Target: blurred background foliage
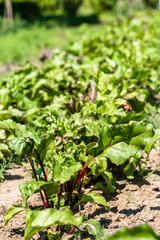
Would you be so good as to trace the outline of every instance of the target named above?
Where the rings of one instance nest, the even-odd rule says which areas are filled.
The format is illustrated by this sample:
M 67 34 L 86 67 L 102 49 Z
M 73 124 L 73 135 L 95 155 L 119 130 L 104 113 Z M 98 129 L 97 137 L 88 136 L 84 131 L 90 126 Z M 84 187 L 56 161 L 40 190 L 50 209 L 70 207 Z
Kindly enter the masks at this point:
M 71 16 L 75 16 L 80 8 L 86 11 L 86 7 L 91 11 L 97 13 L 106 10 L 111 10 L 118 6 L 118 7 L 124 5 L 135 5 L 139 4 L 144 4 L 149 6 L 155 8 L 158 6 L 159 0 L 12 0 L 8 0 L 12 2 L 13 11 L 14 15 L 18 15 L 22 18 L 28 20 L 32 20 L 35 18 L 42 16 L 62 13 Z M 8 1 L 6 0 L 0 0 L 0 16 L 3 17 L 4 13 L 5 1 Z
M 145 10 L 149 8 L 156 8 L 160 7 L 160 0 L 0 0 L 0 64 L 12 63 L 17 64 L 23 59 L 30 60 L 35 55 L 41 54 L 40 51 L 45 48 L 64 47 L 70 41 L 75 41 L 80 37 L 79 32 L 79 28 L 81 24 L 86 24 L 91 25 L 96 24 L 106 23 L 110 17 L 114 15 L 115 17 L 123 16 L 132 17 L 136 11 Z M 1 75 L 1 68 L 0 73 Z

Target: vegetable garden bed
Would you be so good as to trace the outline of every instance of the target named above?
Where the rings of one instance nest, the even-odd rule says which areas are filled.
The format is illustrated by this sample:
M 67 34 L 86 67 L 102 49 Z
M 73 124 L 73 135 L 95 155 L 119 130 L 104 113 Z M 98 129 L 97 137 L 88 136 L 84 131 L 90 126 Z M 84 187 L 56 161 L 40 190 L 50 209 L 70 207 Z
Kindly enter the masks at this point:
M 49 240 L 62 239 L 84 239 L 87 231 L 91 239 L 112 239 L 101 226 L 112 226 L 127 216 L 129 220 L 132 215 L 136 215 L 144 222 L 143 218 L 149 219 L 145 222 L 157 221 L 158 199 L 153 201 L 154 207 L 146 202 L 146 188 L 148 179 L 144 181 L 145 164 L 149 163 L 148 157 L 153 148 L 159 150 L 160 126 L 159 118 L 160 114 L 158 103 L 160 97 L 159 76 L 160 78 L 159 29 L 156 27 L 159 21 L 159 13 L 154 12 L 155 16 L 151 19 L 146 14 L 144 18 L 122 19 L 113 19 L 105 25 L 100 28 L 98 34 L 85 25 L 83 30 L 84 36 L 80 41 L 73 44 L 66 50 L 53 50 L 53 58 L 40 67 L 35 67 L 28 62 L 24 68 L 1 80 L 0 99 L 0 156 L 2 164 L 1 175 L 11 157 L 18 164 L 22 164 L 24 156 L 28 161 L 32 178 L 19 186 L 23 201 L 20 205 L 13 205 L 6 214 L 4 220 L 6 226 L 11 219 L 20 213 L 25 212 L 25 221 L 26 225 L 24 239 L 29 240 L 37 232 L 47 229 Z M 99 211 L 105 211 L 103 222 L 98 222 L 92 210 L 90 214 L 81 209 L 84 205 L 90 209 L 93 203 L 101 206 Z M 30 198 L 39 192 L 42 206 L 37 205 L 33 208 L 29 205 Z M 160 237 L 145 226 L 137 230 L 133 230 L 134 234 L 146 232 L 156 240 Z M 150 188 L 150 196 L 157 198 L 158 185 L 154 189 Z M 120 237 L 131 233 L 125 230 L 120 233 Z M 117 206 L 109 206 L 109 202 L 113 203 L 117 197 Z M 107 216 L 112 216 L 107 211 L 112 212 L 115 218 L 107 220 Z M 141 199 L 135 198 L 139 191 Z M 136 192 L 133 201 L 132 194 L 135 190 Z M 151 159 L 151 167 L 155 159 Z M 132 181 L 132 185 L 128 185 L 128 181 Z M 132 200 L 136 206 L 133 209 Z M 115 239 L 121 239 L 116 234 Z M 146 215 L 150 211 L 154 214 Z M 128 187 L 127 200 L 125 200 Z M 137 215 L 140 211 L 142 217 Z M 118 228 L 124 225 L 117 225 Z M 134 189 L 133 184 L 137 185 Z

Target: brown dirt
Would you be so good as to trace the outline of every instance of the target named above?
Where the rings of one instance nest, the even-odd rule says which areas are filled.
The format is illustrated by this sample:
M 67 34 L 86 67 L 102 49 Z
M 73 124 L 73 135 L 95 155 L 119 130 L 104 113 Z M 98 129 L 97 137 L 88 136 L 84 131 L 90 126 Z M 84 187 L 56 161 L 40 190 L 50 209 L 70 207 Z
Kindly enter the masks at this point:
M 160 167 L 148 178 L 147 174 L 156 168 L 160 161 L 160 153 L 152 149 L 146 168 L 145 177 L 141 178 L 137 175 L 136 175 L 134 180 L 127 180 L 122 177 L 118 177 L 117 184 L 117 190 L 113 193 L 107 193 L 105 197 L 106 197 L 108 204 L 111 208 L 109 212 L 103 207 L 88 203 L 81 210 L 81 214 L 89 217 L 98 219 L 104 227 L 109 233 L 113 233 L 123 227 L 131 227 L 146 223 L 150 225 L 156 232 L 160 232 Z M 24 212 L 18 215 L 10 221 L 6 227 L 3 227 L 4 225 L 3 219 L 6 212 L 13 204 L 22 204 L 22 202 L 19 190 L 18 185 L 25 182 L 29 178 L 27 169 L 16 166 L 16 169 L 8 169 L 5 174 L 5 182 L 0 183 L 0 222 L 0 240 L 7 240 L 14 239 L 18 240 L 23 239 L 25 224 Z M 41 203 L 39 196 L 35 195 L 30 199 L 29 204 L 32 206 L 40 205 Z M 33 236 L 31 240 L 46 240 L 46 234 L 41 232 Z
M 13 64 L 3 64 L 5 65 L 0 65 L 0 76 L 14 71 L 19 70 L 22 68 Z

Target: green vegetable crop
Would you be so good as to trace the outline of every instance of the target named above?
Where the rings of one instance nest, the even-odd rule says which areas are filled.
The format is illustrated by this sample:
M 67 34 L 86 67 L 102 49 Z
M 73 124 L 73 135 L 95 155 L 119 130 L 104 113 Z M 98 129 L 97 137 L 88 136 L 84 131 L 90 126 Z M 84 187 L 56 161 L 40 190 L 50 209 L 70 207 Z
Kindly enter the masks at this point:
M 83 36 L 81 40 L 71 45 L 66 51 L 60 50 L 54 50 L 52 59 L 39 68 L 35 67 L 28 63 L 23 69 L 4 79 L 0 83 L 0 130 L 3 134 L 0 140 L 0 157 L 13 153 L 20 163 L 23 156 L 27 157 L 32 170 L 32 180 L 19 186 L 23 201 L 23 206 L 14 206 L 5 214 L 5 225 L 13 217 L 21 211 L 26 211 L 26 227 L 24 239 L 28 240 L 37 232 L 47 228 L 49 239 L 67 239 L 75 237 L 82 232 L 86 230 L 97 239 L 107 239 L 106 233 L 94 219 L 87 220 L 80 216 L 75 216 L 79 205 L 89 202 L 102 205 L 109 211 L 109 207 L 104 197 L 97 189 L 112 191 L 116 190 L 116 169 L 123 172 L 127 178 L 132 179 L 137 168 L 142 174 L 143 166 L 142 150 L 148 155 L 160 136 L 160 130 L 154 128 L 154 124 L 150 123 L 146 117 L 146 105 L 153 102 L 155 92 L 159 94 L 160 55 L 158 53 L 159 41 L 159 28 L 154 28 L 158 21 L 159 13 L 155 13 L 154 19 L 150 19 L 146 14 L 144 18 L 139 17 L 131 19 L 115 19 L 100 28 L 98 33 L 93 32 L 88 26 L 83 26 L 82 30 Z M 26 201 L 35 193 L 40 193 L 43 205 L 43 209 L 30 210 Z M 112 237 L 108 239 L 126 239 L 121 237 L 117 238 Z M 152 234 L 151 230 L 147 228 L 148 234 Z

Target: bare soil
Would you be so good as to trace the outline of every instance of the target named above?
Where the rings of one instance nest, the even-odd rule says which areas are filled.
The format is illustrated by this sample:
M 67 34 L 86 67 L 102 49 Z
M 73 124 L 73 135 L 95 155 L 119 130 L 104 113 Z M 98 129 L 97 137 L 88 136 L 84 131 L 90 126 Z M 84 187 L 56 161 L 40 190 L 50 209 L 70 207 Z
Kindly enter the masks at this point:
M 0 76 L 5 74 L 8 73 L 19 70 L 22 68 L 14 64 L 3 64 L 5 65 L 0 65 Z
M 101 224 L 109 233 L 113 233 L 123 227 L 127 227 L 129 228 L 146 223 L 150 225 L 156 232 L 160 232 L 160 168 L 156 168 L 160 161 L 160 152 L 152 151 L 147 162 L 146 170 L 143 178 L 135 174 L 135 179 L 131 180 L 126 180 L 124 176 L 117 176 L 117 190 L 113 193 L 107 193 L 104 195 L 107 200 L 108 204 L 111 208 L 109 212 L 103 207 L 88 203 L 79 211 L 88 218 L 95 218 L 99 220 Z M 30 177 L 28 174 L 28 169 L 23 168 L 16 165 L 14 169 L 8 169 L 5 174 L 5 182 L 0 183 L 0 240 L 18 240 L 23 239 L 25 226 L 25 217 L 23 212 L 15 217 L 4 228 L 4 216 L 8 209 L 14 204 L 22 204 L 22 201 L 18 185 L 23 183 Z M 29 201 L 29 205 L 32 207 L 42 204 L 39 195 L 34 195 Z M 45 231 L 35 234 L 32 238 L 32 240 L 43 240 L 47 239 Z M 152 170 L 156 171 L 150 176 L 147 176 Z

